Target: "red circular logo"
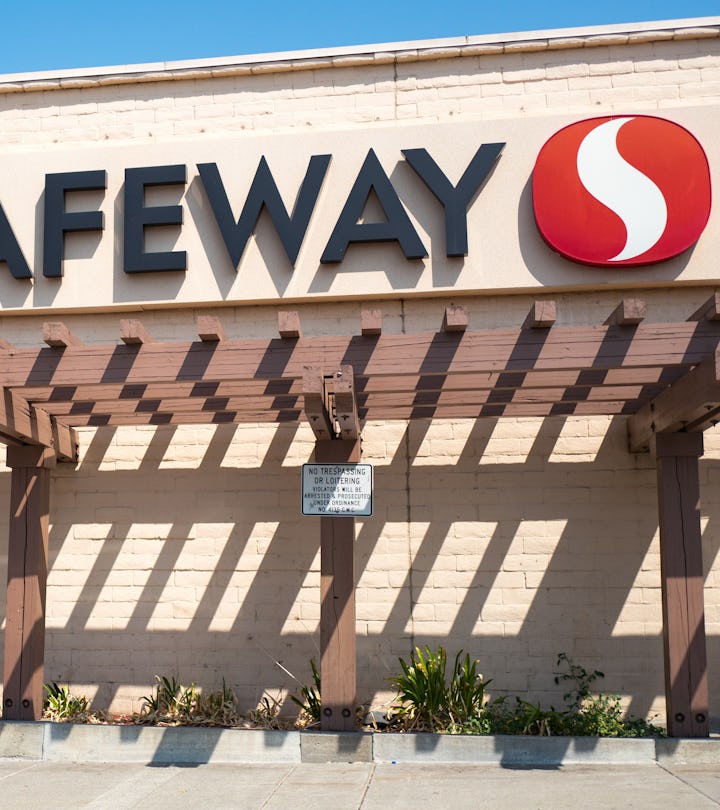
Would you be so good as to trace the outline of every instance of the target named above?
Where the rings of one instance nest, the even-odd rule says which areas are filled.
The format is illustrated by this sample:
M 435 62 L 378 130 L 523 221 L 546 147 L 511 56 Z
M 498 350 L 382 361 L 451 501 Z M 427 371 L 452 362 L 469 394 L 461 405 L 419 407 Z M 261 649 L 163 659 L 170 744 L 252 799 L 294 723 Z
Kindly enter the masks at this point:
M 647 116 L 590 118 L 570 125 L 555 133 L 541 149 L 534 168 L 532 185 L 534 212 L 539 231 L 550 247 L 571 260 L 587 264 L 611 267 L 656 263 L 678 255 L 697 241 L 708 222 L 711 204 L 710 172 L 706 156 L 700 144 L 688 130 L 665 119 Z

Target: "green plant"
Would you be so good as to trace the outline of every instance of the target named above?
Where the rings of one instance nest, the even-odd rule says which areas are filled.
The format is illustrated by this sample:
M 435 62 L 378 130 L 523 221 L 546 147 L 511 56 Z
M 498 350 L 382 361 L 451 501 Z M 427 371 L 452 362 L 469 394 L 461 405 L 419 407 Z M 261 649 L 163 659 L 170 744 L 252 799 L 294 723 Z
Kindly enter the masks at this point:
M 399 659 L 402 675 L 391 678 L 390 682 L 398 691 L 398 698 L 401 704 L 397 714 L 409 724 L 408 729 L 427 727 L 432 730 L 447 721 L 448 691 L 445 678 L 447 659 L 446 650 L 441 646 L 433 653 L 427 645 L 424 650 L 417 646 L 412 653 L 409 665 L 403 658 Z
M 50 684 L 45 684 L 44 688 L 47 694 L 43 706 L 43 715 L 49 719 L 61 722 L 71 722 L 76 723 L 87 722 L 89 715 L 89 702 L 85 696 L 76 696 L 71 694 L 68 686 L 61 686 L 54 682 Z
M 564 735 L 573 733 L 568 727 L 568 712 L 557 711 L 552 705 L 549 709 L 543 708 L 540 703 L 534 704 L 515 696 L 514 706 L 509 706 L 505 698 L 501 697 L 487 705 L 485 713 L 490 733 L 544 736 Z
M 570 729 L 564 733 L 590 736 L 629 737 L 664 736 L 663 730 L 642 718 L 624 715 L 619 696 L 600 693 L 593 695 L 590 688 L 595 681 L 604 677 L 604 673 L 598 670 L 588 671 L 583 667 L 574 663 L 566 653 L 559 653 L 556 666 L 564 670 L 555 675 L 555 684 L 566 682 L 572 684 L 572 688 L 562 696 L 568 707 L 566 726 Z
M 143 698 L 143 708 L 139 714 L 134 715 L 134 722 L 143 724 L 233 726 L 240 724 L 241 719 L 236 710 L 237 700 L 233 690 L 229 688 L 223 679 L 222 689 L 204 693 L 192 683 L 186 687 L 180 684 L 176 677 L 155 676 L 156 684 L 154 693 Z
M 185 687 L 181 686 L 174 674 L 169 678 L 165 676 L 155 676 L 156 684 L 154 694 L 143 696 L 142 700 L 144 705 L 142 713 L 148 716 L 152 715 L 157 716 L 163 715 L 168 716 L 175 716 L 181 713 L 181 707 L 187 707 L 189 702 Z M 190 689 L 195 690 L 192 684 Z
M 304 713 L 309 719 L 311 723 L 318 723 L 321 718 L 321 677 L 314 660 L 312 658 L 310 662 L 313 678 L 313 686 L 301 685 L 301 698 L 291 695 L 291 699 Z
M 663 730 L 642 719 L 624 716 L 619 696 L 592 694 L 591 686 L 605 675 L 599 670 L 590 671 L 574 663 L 566 653 L 560 653 L 557 658 L 556 684 L 567 683 L 572 687 L 564 695 L 565 709 L 547 708 L 516 696 L 513 702 L 505 696 L 487 700 L 486 688 L 488 683 L 478 671 L 478 661 L 460 653 L 456 656 L 449 682 L 446 678 L 447 654 L 442 646 L 434 653 L 427 646 L 423 649 L 416 647 L 408 664 L 400 658 L 401 674 L 390 679 L 397 690 L 400 704 L 390 725 L 403 731 L 427 730 L 451 733 L 490 734 L 616 736 L 633 737 L 663 735 Z
M 592 684 L 599 678 L 604 678 L 604 673 L 598 670 L 590 672 L 583 667 L 574 663 L 566 653 L 562 652 L 558 654 L 556 666 L 564 669 L 555 675 L 554 680 L 558 685 L 562 682 L 568 682 L 574 686 L 563 695 L 563 699 L 570 709 L 579 709 L 585 700 L 590 697 Z
M 478 671 L 479 662 L 470 658 L 469 653 L 462 657 L 462 650 L 456 655 L 449 682 L 446 677 L 447 663 L 447 651 L 441 646 L 434 652 L 426 645 L 424 650 L 417 646 L 413 652 L 409 663 L 399 658 L 402 674 L 390 679 L 391 684 L 397 689 L 400 706 L 397 712 L 397 719 L 409 730 L 426 728 L 432 730 L 462 731 L 469 722 L 476 724 L 481 721 L 487 683 Z
M 485 681 L 478 671 L 479 660 L 470 660 L 469 653 L 461 660 L 462 650 L 456 656 L 451 680 L 448 692 L 448 706 L 450 714 L 454 721 L 462 723 L 481 715 L 485 700 L 485 690 L 490 681 Z

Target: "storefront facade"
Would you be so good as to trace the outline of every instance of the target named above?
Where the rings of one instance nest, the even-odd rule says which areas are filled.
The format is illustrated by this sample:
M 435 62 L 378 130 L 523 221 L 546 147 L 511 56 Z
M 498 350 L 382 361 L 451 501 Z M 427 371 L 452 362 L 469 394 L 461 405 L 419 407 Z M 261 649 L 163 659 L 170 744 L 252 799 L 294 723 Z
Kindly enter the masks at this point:
M 560 651 L 606 674 L 602 689 L 622 695 L 633 714 L 665 716 L 664 636 L 673 620 L 663 609 L 657 473 L 663 458 L 693 458 L 700 486 L 702 571 L 686 569 L 694 613 L 682 618 L 694 662 L 702 593 L 708 669 L 690 681 L 707 683 L 712 718 L 720 701 L 719 642 L 720 440 L 712 426 L 716 377 L 707 371 L 720 341 L 717 302 L 720 215 L 711 206 L 710 185 L 720 177 L 720 19 L 308 52 L 233 60 L 7 77 L 0 85 L 0 324 L 6 345 L 0 364 L 6 402 L 2 428 L 14 469 L 42 468 L 51 496 L 43 680 L 67 683 L 117 711 L 136 709 L 158 673 L 212 687 L 226 679 L 248 710 L 264 695 L 294 692 L 320 654 L 320 519 L 300 515 L 301 469 L 323 439 L 311 417 L 337 402 L 336 373 L 352 366 L 348 436 L 337 421 L 338 444 L 361 441 L 362 460 L 374 467 L 374 514 L 357 522 L 354 547 L 358 701 L 381 706 L 391 695 L 387 680 L 416 644 L 471 652 L 497 690 L 558 703 L 552 668 Z M 581 138 L 608 124 L 662 129 L 637 135 L 639 169 L 599 139 L 587 157 L 609 189 L 602 215 L 564 258 L 563 233 L 583 232 L 574 197 L 562 202 L 563 168 L 547 167 L 550 190 L 541 186 L 539 154 L 555 135 L 591 118 Z M 10 569 L 8 622 L 17 619 L 17 570 L 3 545 L 0 561 Z M 674 167 L 675 146 L 663 146 L 667 128 L 691 157 L 701 162 Z M 0 512 L 4 532 L 18 533 L 16 497 Z M 693 184 L 668 191 L 656 177 L 689 175 Z M 597 247 L 616 238 L 618 217 L 624 229 L 619 249 Z M 5 503 L 15 473 L 0 475 Z

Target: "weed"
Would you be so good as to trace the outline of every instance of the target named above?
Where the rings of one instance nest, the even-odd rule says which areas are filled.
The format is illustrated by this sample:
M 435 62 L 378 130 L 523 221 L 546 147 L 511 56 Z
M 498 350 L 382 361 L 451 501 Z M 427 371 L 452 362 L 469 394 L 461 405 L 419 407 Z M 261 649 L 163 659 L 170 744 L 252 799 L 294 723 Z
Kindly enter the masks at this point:
M 222 688 L 205 694 L 197 689 L 195 693 L 195 701 L 194 705 L 187 715 L 188 719 L 188 724 L 227 727 L 238 726 L 242 719 L 237 712 L 237 699 L 233 690 L 227 686 L 223 678 Z
M 590 736 L 631 737 L 664 736 L 665 731 L 644 719 L 624 715 L 619 696 L 602 694 L 592 695 L 590 686 L 597 680 L 604 677 L 604 673 L 598 670 L 588 671 L 583 667 L 574 663 L 566 653 L 559 653 L 556 666 L 564 669 L 555 676 L 555 683 L 568 682 L 574 686 L 563 697 L 568 707 L 568 725 L 572 730 L 565 733 Z
M 221 689 L 205 694 L 192 683 L 186 687 L 181 685 L 176 677 L 155 676 L 156 684 L 154 694 L 142 697 L 143 707 L 139 714 L 134 715 L 134 722 L 141 724 L 232 726 L 240 724 L 241 719 L 236 710 L 237 701 L 233 690 L 227 687 L 224 680 Z
M 321 718 L 321 681 L 320 674 L 314 660 L 310 659 L 310 663 L 313 677 L 313 686 L 301 685 L 301 698 L 291 695 L 291 699 L 302 711 L 309 721 L 308 725 L 319 723 Z
M 278 729 L 282 727 L 279 717 L 281 706 L 281 698 L 279 695 L 277 698 L 265 693 L 259 702 L 256 708 L 249 712 L 249 719 L 254 726 L 266 729 Z
M 604 673 L 598 670 L 588 671 L 583 667 L 574 663 L 566 653 L 562 652 L 558 654 L 556 666 L 565 670 L 556 674 L 554 678 L 555 683 L 567 682 L 573 684 L 573 688 L 563 695 L 563 699 L 570 709 L 578 710 L 586 699 L 591 696 L 591 686 L 598 678 L 604 678 Z
M 43 706 L 43 716 L 51 720 L 62 722 L 80 723 L 87 722 L 90 716 L 89 707 L 89 702 L 85 696 L 76 696 L 71 694 L 68 686 L 61 686 L 54 682 L 43 686 L 47 694 Z

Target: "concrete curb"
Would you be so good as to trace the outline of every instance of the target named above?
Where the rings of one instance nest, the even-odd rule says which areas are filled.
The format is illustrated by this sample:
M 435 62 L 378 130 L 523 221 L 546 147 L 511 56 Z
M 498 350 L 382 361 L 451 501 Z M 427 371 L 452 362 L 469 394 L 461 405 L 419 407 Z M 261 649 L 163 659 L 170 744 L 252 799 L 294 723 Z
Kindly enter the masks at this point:
M 341 762 L 490 764 L 511 767 L 541 767 L 580 764 L 629 764 L 698 765 L 720 764 L 720 739 L 624 739 L 575 737 L 479 736 L 358 732 L 339 733 L 179 727 L 114 726 L 0 721 L 0 758 L 62 762 L 127 762 L 153 764 L 248 763 L 282 763 L 287 764 Z

